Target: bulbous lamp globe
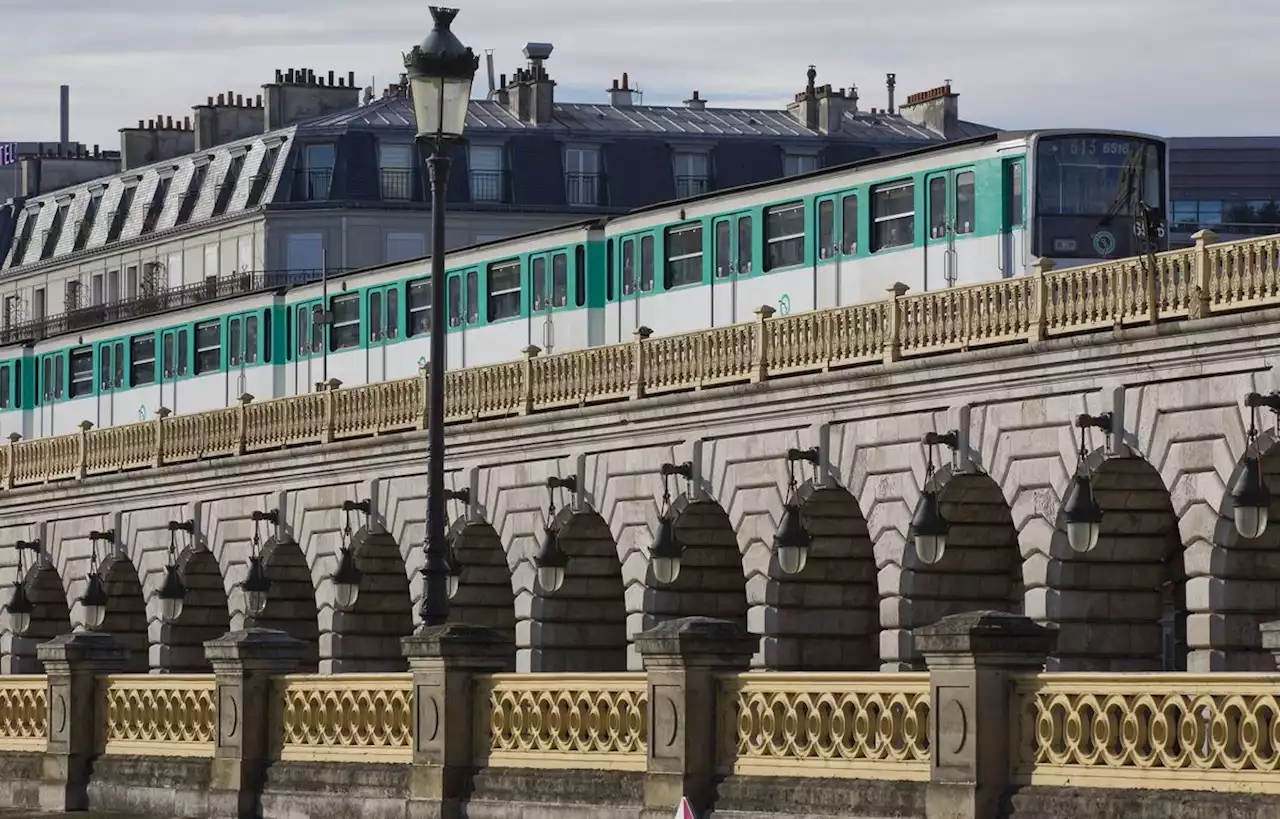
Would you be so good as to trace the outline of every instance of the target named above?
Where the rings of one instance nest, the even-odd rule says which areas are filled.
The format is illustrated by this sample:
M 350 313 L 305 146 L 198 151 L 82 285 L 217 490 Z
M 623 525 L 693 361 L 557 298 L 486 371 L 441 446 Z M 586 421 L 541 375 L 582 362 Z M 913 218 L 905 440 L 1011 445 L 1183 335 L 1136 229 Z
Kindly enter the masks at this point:
M 447 598 L 451 600 L 455 597 L 459 590 L 462 573 L 462 566 L 451 543 L 447 555 L 447 575 L 446 590 Z
M 424 40 L 403 57 L 409 80 L 418 135 L 422 139 L 447 140 L 461 137 L 464 130 L 472 85 L 479 61 L 472 49 L 463 45 L 450 29 L 458 10 L 431 6 L 434 27 Z
M 11 632 L 16 635 L 24 635 L 29 627 L 34 607 L 32 602 L 26 593 L 24 584 L 16 580 L 13 585 L 13 590 L 7 607 L 8 619 L 8 624 Z
M 811 543 L 811 536 L 804 526 L 799 508 L 795 504 L 789 503 L 784 505 L 782 517 L 773 541 L 781 570 L 788 575 L 798 574 L 806 567 Z
M 562 587 L 565 579 L 565 571 L 568 564 L 568 556 L 560 546 L 558 536 L 555 530 L 548 528 L 544 530 L 543 542 L 537 560 L 537 575 L 540 586 L 548 593 L 554 593 Z
M 166 570 L 166 577 L 159 594 L 162 620 L 167 623 L 174 623 L 181 617 L 185 604 L 185 587 L 182 582 L 178 568 L 174 565 L 169 565 Z
M 105 620 L 106 609 L 108 602 L 108 597 L 100 576 L 97 572 L 90 572 L 87 579 L 86 589 L 79 599 L 82 606 L 85 626 L 90 630 L 94 630 L 100 627 Z
M 940 503 L 936 492 L 931 490 L 923 493 L 911 524 L 911 530 L 918 559 L 923 563 L 929 565 L 938 563 L 944 557 L 949 531 L 950 523 L 941 513 Z
M 1270 493 L 1263 476 L 1259 457 L 1247 455 L 1241 472 L 1232 485 L 1233 515 L 1235 527 L 1242 538 L 1255 539 L 1261 536 L 1267 529 L 1269 521 Z
M 267 606 L 270 583 L 260 556 L 251 556 L 248 575 L 242 585 L 247 613 L 254 618 L 260 617 L 264 612 Z
M 1068 543 L 1074 551 L 1084 553 L 1094 549 L 1099 541 L 1103 512 L 1093 496 L 1090 479 L 1083 475 L 1077 475 L 1068 494 L 1064 507 Z
M 659 519 L 659 527 L 651 551 L 651 557 L 655 579 L 661 585 L 670 585 L 678 579 L 681 569 L 683 547 L 676 537 L 674 529 L 674 521 L 665 515 Z
M 348 611 L 354 607 L 359 597 L 362 573 L 356 565 L 354 556 L 349 547 L 341 547 L 338 570 L 330 577 L 335 587 L 335 604 L 339 610 Z

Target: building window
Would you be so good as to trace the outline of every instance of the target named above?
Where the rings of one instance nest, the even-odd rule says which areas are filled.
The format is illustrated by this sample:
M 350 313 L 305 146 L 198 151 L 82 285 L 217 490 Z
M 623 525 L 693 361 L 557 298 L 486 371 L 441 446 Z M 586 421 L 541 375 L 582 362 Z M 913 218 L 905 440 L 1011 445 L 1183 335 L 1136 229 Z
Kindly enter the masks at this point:
M 155 383 L 155 336 L 153 335 L 137 336 L 131 340 L 130 358 L 131 364 L 131 385 L 135 387 L 148 385 Z
M 791 176 L 807 173 L 818 170 L 818 159 L 816 155 L 806 154 L 786 154 L 784 160 L 784 175 Z
M 242 153 L 233 157 L 220 185 L 218 193 L 211 216 L 216 217 L 223 215 L 227 209 L 238 185 L 246 156 Z
M 521 263 L 517 260 L 508 262 L 492 264 L 488 266 L 488 318 L 489 322 L 519 316 L 521 308 Z M 539 264 L 545 265 L 545 259 L 540 258 L 535 260 L 533 265 L 534 275 L 538 276 Z
M 974 232 L 975 210 L 975 177 L 973 171 L 966 171 L 956 175 L 955 181 L 956 187 L 955 232 L 959 235 L 966 235 Z
M 876 188 L 872 190 L 872 221 L 873 225 L 872 252 L 877 252 L 881 250 L 912 245 L 914 241 L 914 182 L 904 182 Z
M 3 322 L 5 328 L 12 328 L 18 323 L 17 310 L 17 295 L 8 295 L 4 297 L 3 314 Z
M 408 316 L 408 337 L 429 334 L 431 326 L 432 298 L 430 279 L 420 279 L 408 282 L 406 289 L 406 297 Z
M 62 231 L 70 206 L 70 201 L 57 205 L 53 221 L 46 234 L 40 259 L 48 259 L 54 254 L 61 237 Z
M 200 323 L 195 326 L 195 344 L 196 348 L 195 367 L 195 375 L 218 371 L 221 367 L 221 321 L 215 321 Z
M 186 224 L 191 217 L 198 203 L 203 191 L 208 172 L 208 162 L 203 162 L 197 165 L 194 169 L 181 203 L 178 215 L 175 221 L 175 226 Z
M 472 202 L 505 202 L 505 171 L 502 146 L 488 145 L 472 145 L 469 149 L 470 189 Z
M 677 152 L 673 158 L 676 180 L 676 190 L 677 198 L 685 198 L 705 194 L 709 189 L 708 156 L 704 153 Z
M 843 252 L 847 255 L 853 255 L 857 253 L 858 245 L 858 221 L 859 217 L 858 198 L 855 193 L 844 197 L 842 204 L 842 234 Z
M 22 264 L 39 214 L 39 210 L 25 210 L 23 224 L 13 255 L 13 266 L 18 266 Z
M 104 275 L 100 273 L 92 274 L 91 281 L 91 306 L 99 306 L 103 304 L 105 299 Z
M 413 199 L 414 163 L 414 147 L 407 144 L 380 144 L 379 149 L 379 168 L 381 195 L 384 200 L 409 200 Z
M 328 143 L 306 145 L 300 156 L 300 164 L 295 181 L 293 197 L 295 201 L 326 201 L 330 198 L 331 186 L 335 161 L 335 145 Z
M 260 163 L 257 173 L 252 176 L 248 198 L 245 205 L 246 209 L 257 207 L 261 203 L 264 192 L 276 165 L 279 153 L 281 147 L 277 145 L 268 148 L 264 157 Z
M 131 185 L 124 188 L 112 217 L 105 243 L 113 243 L 120 238 L 124 225 L 129 215 L 136 192 L 136 185 Z
M 329 348 L 331 352 L 358 347 L 360 343 L 360 298 L 358 293 L 331 299 L 330 306 L 332 317 Z
M 79 251 L 85 248 L 94 228 L 103 195 L 103 191 L 99 190 L 91 195 L 86 207 L 85 212 L 80 221 L 73 247 L 73 251 Z
M 804 203 L 794 203 L 765 209 L 765 271 L 802 264 L 804 260 Z
M 81 304 L 81 282 L 78 280 L 69 280 L 65 282 L 64 299 L 64 311 L 70 312 L 80 308 Z
M 43 321 L 46 316 L 46 293 L 45 288 L 41 287 L 35 289 L 33 296 L 33 304 L 32 319 L 35 321 Z
M 567 148 L 565 164 L 566 172 L 566 200 L 570 206 L 593 206 L 598 204 L 600 188 L 599 153 L 596 148 Z
M 167 173 L 159 178 L 145 216 L 140 235 L 145 235 L 154 231 L 162 214 L 172 179 L 172 175 Z
M 69 393 L 71 398 L 81 397 L 92 394 L 94 377 L 93 350 L 88 348 L 73 351 L 70 356 L 70 371 L 71 377 Z
M 666 233 L 666 264 L 664 274 L 664 288 L 668 289 L 701 282 L 703 251 L 702 245 L 703 229 L 700 223 L 669 228 Z

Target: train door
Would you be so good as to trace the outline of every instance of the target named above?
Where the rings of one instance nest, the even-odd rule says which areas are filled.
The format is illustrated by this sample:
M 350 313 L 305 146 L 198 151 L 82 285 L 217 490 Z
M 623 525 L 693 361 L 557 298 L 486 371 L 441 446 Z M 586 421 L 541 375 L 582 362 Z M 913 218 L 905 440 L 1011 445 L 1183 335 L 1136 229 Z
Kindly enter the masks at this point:
M 116 394 L 124 391 L 127 386 L 125 379 L 125 354 L 123 341 L 98 343 L 96 351 L 99 371 L 98 378 L 98 416 L 96 423 L 100 428 L 116 425 L 117 400 L 123 401 L 123 397 Z
M 652 295 L 655 288 L 655 276 L 656 252 L 654 235 L 650 234 L 641 237 L 638 242 L 638 258 L 636 266 L 635 297 L 632 301 L 634 311 L 632 329 L 647 325 L 658 334 L 662 334 L 664 326 L 671 327 L 670 323 L 658 321 L 659 315 L 651 309 L 654 301 Z
M 161 405 L 175 413 L 181 412 L 178 401 L 178 381 L 190 374 L 190 363 L 189 330 L 185 328 L 165 330 L 162 335 L 162 352 L 163 362 L 161 384 Z
M 265 344 L 260 346 L 260 341 L 265 335 L 260 325 L 264 314 L 256 311 L 229 318 L 227 322 L 227 350 L 230 385 L 236 398 L 247 393 L 257 395 L 264 381 L 263 377 L 255 378 L 259 386 L 251 387 L 249 369 L 259 362 L 260 349 L 269 351 L 271 339 L 265 338 Z M 265 380 L 269 381 L 271 376 L 266 376 Z
M 949 192 L 951 187 L 950 172 L 942 172 L 928 175 L 926 179 L 926 223 L 924 255 L 924 290 L 936 290 L 954 285 L 952 265 L 954 246 Z
M 975 173 L 971 168 L 954 171 L 949 180 L 952 191 L 949 207 L 949 233 L 950 253 L 949 268 L 951 284 L 967 285 L 991 279 L 994 272 L 991 267 L 993 261 L 989 243 L 975 241 L 976 218 Z
M 618 302 L 619 341 L 626 341 L 637 326 L 636 317 L 638 305 L 630 303 L 638 298 L 636 238 L 626 238 L 621 243 L 621 261 L 620 266 L 621 292 Z
M 554 332 L 551 326 L 553 307 L 551 295 L 551 278 L 549 266 L 549 254 L 531 254 L 528 258 L 530 302 L 530 311 L 527 329 L 527 345 L 537 345 L 545 355 L 551 353 L 547 338 Z
M 736 259 L 733 248 L 734 240 L 733 222 L 731 218 L 717 218 L 713 224 L 714 250 L 710 326 L 717 326 L 733 323 L 736 299 Z
M 37 394 L 39 405 L 37 415 L 36 434 L 42 437 L 54 435 L 55 404 L 64 398 L 66 379 L 66 352 L 60 352 L 39 356 L 37 373 L 38 377 Z
M 816 229 L 813 233 L 815 243 L 814 252 L 814 309 L 826 309 L 840 306 L 840 248 L 839 229 L 836 219 L 836 196 L 826 196 L 817 198 L 815 210 Z
M 400 303 L 398 285 L 381 286 L 367 290 L 368 328 L 367 361 L 368 383 L 374 383 L 396 377 L 408 377 L 412 372 L 399 372 L 389 359 L 392 354 L 390 347 L 400 336 Z
M 1025 273 L 1027 262 L 1027 244 L 1024 202 L 1024 159 L 1005 160 L 1003 169 L 1004 209 L 1002 223 L 999 265 L 1001 276 L 1005 278 Z
M 290 325 L 292 339 L 288 351 L 288 357 L 292 363 L 291 383 L 289 387 L 291 394 L 298 395 L 315 391 L 317 384 L 325 380 L 324 373 L 325 314 L 320 299 L 292 305 Z
M 480 306 L 477 270 L 473 269 L 448 275 L 446 283 L 448 307 L 448 329 L 454 331 L 447 334 L 447 354 L 446 367 L 452 369 L 467 366 L 469 352 L 468 347 L 467 328 L 478 323 Z M 511 359 L 512 354 L 503 350 L 499 360 Z M 485 351 L 476 351 L 481 354 Z

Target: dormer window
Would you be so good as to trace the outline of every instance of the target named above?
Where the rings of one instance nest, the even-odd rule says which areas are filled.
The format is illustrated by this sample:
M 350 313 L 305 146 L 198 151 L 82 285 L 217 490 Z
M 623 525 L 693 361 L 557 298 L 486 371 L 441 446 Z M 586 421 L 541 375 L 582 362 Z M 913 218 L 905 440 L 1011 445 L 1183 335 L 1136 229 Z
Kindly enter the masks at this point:
M 112 243 L 119 240 L 121 234 L 130 212 L 136 192 L 136 181 L 135 184 L 129 185 L 124 188 L 114 211 L 106 239 L 106 243 Z
M 58 245 L 66 218 L 70 208 L 70 199 L 57 205 L 53 221 L 46 234 L 41 256 L 42 260 L 52 257 Z
M 686 198 L 705 194 L 709 188 L 709 168 L 708 155 L 704 153 L 684 152 L 676 152 L 673 158 L 677 198 Z
M 189 221 L 202 193 L 208 173 L 208 162 L 202 162 L 195 167 L 183 198 L 175 224 L 175 226 L 185 224 Z
M 162 214 L 172 180 L 172 173 L 165 173 L 159 178 L 146 214 L 140 235 L 145 235 L 154 231 Z
M 566 182 L 566 201 L 571 206 L 593 206 L 598 204 L 600 188 L 600 160 L 598 148 L 590 147 L 573 147 L 566 150 L 565 160 Z
M 787 176 L 793 176 L 812 172 L 818 170 L 818 156 L 811 154 L 797 154 L 787 153 L 784 159 L 784 174 Z
M 22 266 L 39 213 L 39 209 L 30 209 L 25 212 L 22 228 L 14 252 L 12 266 Z
M 255 208 L 260 205 L 267 185 L 274 171 L 280 150 L 280 145 L 273 145 L 267 149 L 266 153 L 258 166 L 258 170 L 251 179 L 249 195 L 245 205 L 246 209 Z
M 332 143 L 306 145 L 299 158 L 299 165 L 295 182 L 293 200 L 298 201 L 325 201 L 329 200 L 335 160 L 335 148 Z
M 473 202 L 506 202 L 505 168 L 502 145 L 471 145 L 469 149 L 470 181 L 470 193 Z
M 216 217 L 223 215 L 226 211 L 237 187 L 242 172 L 245 159 L 245 153 L 240 153 L 232 157 L 228 168 L 223 177 L 211 216 Z
M 85 248 L 94 228 L 104 192 L 101 188 L 92 192 L 78 227 L 72 251 L 79 251 Z
M 379 172 L 381 196 L 383 200 L 395 200 L 406 201 L 412 199 L 414 175 L 414 151 L 412 145 L 391 143 L 379 145 Z

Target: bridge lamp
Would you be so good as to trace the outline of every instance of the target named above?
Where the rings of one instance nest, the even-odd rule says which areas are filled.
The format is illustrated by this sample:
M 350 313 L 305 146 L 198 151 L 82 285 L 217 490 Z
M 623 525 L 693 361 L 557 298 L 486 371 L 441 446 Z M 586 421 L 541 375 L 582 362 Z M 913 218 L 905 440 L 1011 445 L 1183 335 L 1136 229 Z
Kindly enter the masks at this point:
M 781 571 L 789 575 L 799 574 L 806 566 L 813 535 L 805 527 L 796 499 L 797 485 L 795 473 L 795 461 L 806 461 L 813 465 L 815 480 L 819 459 L 819 451 L 815 448 L 807 450 L 790 449 L 787 454 L 789 480 L 788 487 L 788 499 L 784 505 L 778 528 L 772 540 Z
M 548 593 L 556 593 L 563 585 L 569 558 L 560 546 L 558 534 L 554 528 L 549 526 L 544 528 L 544 535 L 541 547 L 537 557 L 537 575 L 540 586 Z
M 959 433 L 955 429 L 946 433 L 929 432 L 924 436 L 922 442 L 927 452 L 926 470 L 923 491 L 910 525 L 909 531 L 918 559 L 927 566 L 939 563 L 945 554 L 951 523 L 942 513 L 938 490 L 932 485 L 934 473 L 934 450 L 938 445 L 946 446 L 954 452 L 959 449 Z
M 1112 414 L 1104 413 L 1098 416 L 1082 414 L 1076 418 L 1075 425 L 1080 431 L 1077 470 L 1064 503 L 1063 514 L 1066 524 L 1067 540 L 1072 549 L 1082 553 L 1090 551 L 1096 547 L 1100 537 L 1103 511 L 1097 502 L 1091 484 L 1091 479 L 1087 476 L 1085 463 L 1087 455 L 1084 434 L 1085 428 L 1098 428 L 1106 434 L 1112 433 Z
M 13 584 L 13 589 L 9 602 L 6 606 L 10 630 L 15 634 L 20 635 L 25 633 L 30 625 L 31 617 L 34 611 L 34 605 L 26 591 L 24 579 L 26 575 L 26 567 L 24 557 L 26 551 L 38 551 L 40 547 L 39 541 L 25 541 L 19 540 L 14 545 L 18 558 L 17 577 Z
M 181 531 L 187 532 L 189 540 L 194 532 L 194 521 L 169 521 L 168 526 L 171 536 L 169 551 L 169 563 L 166 569 L 165 578 L 159 593 L 162 620 L 167 623 L 174 623 L 180 618 L 184 609 L 186 589 L 177 566 L 176 553 L 176 532 Z
M 673 476 L 683 477 L 688 482 L 692 482 L 692 462 L 687 462 L 682 464 L 664 463 L 660 468 L 663 484 L 663 493 L 657 533 L 652 544 L 650 554 L 655 580 L 662 585 L 669 585 L 677 581 L 680 574 L 684 547 L 675 534 L 675 515 L 672 511 L 669 480 Z
M 479 61 L 472 49 L 463 45 L 450 28 L 458 13 L 458 9 L 430 6 L 434 27 L 422 42 L 403 57 L 409 79 L 419 139 L 432 141 L 437 150 L 445 140 L 461 138 L 464 130 L 472 85 Z
M 352 539 L 351 512 L 362 511 L 366 516 L 370 516 L 370 506 L 368 501 L 353 502 L 348 500 L 343 502 L 343 509 L 345 520 L 339 554 L 339 564 L 337 570 L 329 577 L 335 587 L 335 604 L 339 610 L 348 611 L 354 607 L 359 596 L 362 573 L 358 567 L 351 545 Z
M 1258 433 L 1257 425 L 1259 408 L 1266 407 L 1280 416 L 1280 392 L 1264 396 L 1253 392 L 1245 397 L 1245 405 L 1251 412 L 1243 470 L 1232 485 L 1231 493 L 1234 510 L 1234 523 L 1240 536 L 1247 539 L 1259 538 L 1267 529 L 1269 522 L 1270 494 L 1263 474 L 1257 439 Z
M 80 596 L 79 601 L 83 609 L 85 625 L 90 630 L 95 630 L 103 625 L 108 601 L 108 596 L 101 578 L 97 571 L 92 571 L 88 574 L 85 592 Z
M 249 560 L 249 568 L 247 576 L 242 585 L 242 590 L 245 596 L 246 608 L 249 615 L 254 618 L 258 618 L 265 612 L 271 583 L 259 555 L 252 555 Z

